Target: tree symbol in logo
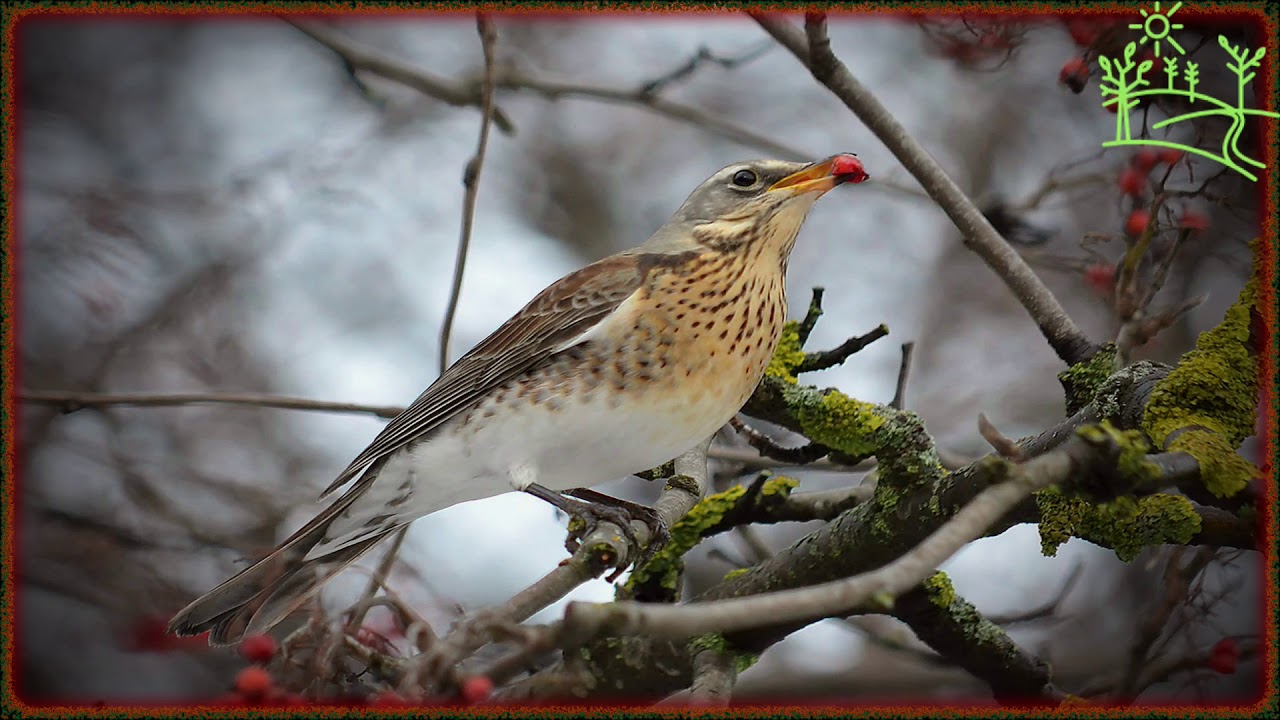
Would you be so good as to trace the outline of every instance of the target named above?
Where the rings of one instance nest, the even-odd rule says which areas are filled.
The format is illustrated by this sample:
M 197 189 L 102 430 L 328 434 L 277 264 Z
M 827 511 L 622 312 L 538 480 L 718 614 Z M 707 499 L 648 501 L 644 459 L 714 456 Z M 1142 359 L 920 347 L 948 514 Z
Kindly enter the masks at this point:
M 1103 142 L 1103 147 L 1146 145 L 1175 148 L 1211 159 L 1237 171 L 1250 180 L 1258 179 L 1244 165 L 1262 169 L 1266 165 L 1242 153 L 1237 145 L 1249 115 L 1280 118 L 1280 113 L 1244 108 L 1245 86 L 1256 76 L 1251 70 L 1260 64 L 1266 48 L 1258 48 L 1251 53 L 1242 46 L 1232 46 L 1225 36 L 1218 36 L 1218 43 L 1231 59 L 1225 64 L 1237 77 L 1237 91 L 1234 104 L 1197 92 L 1199 65 L 1188 60 L 1181 75 L 1186 89 L 1178 89 L 1178 57 L 1173 54 L 1164 58 L 1165 87 L 1154 87 L 1147 77 L 1154 64 L 1150 59 L 1135 63 L 1133 59 L 1138 44 L 1152 43 L 1155 54 L 1159 58 L 1161 41 L 1166 42 L 1182 55 L 1185 50 L 1169 33 L 1184 26 L 1169 21 L 1182 4 L 1177 2 L 1166 14 L 1160 14 L 1160 3 L 1155 3 L 1153 13 L 1141 11 L 1145 22 L 1130 25 L 1130 29 L 1141 29 L 1144 34 L 1140 41 L 1127 43 L 1121 59 L 1099 56 L 1098 63 L 1103 72 L 1101 91 L 1104 107 L 1116 106 L 1116 135 L 1114 141 Z M 1230 118 L 1232 124 L 1224 136 L 1220 154 L 1181 144 L 1145 138 L 1132 139 L 1129 111 L 1139 105 L 1145 96 L 1183 97 L 1193 107 L 1198 102 L 1209 107 L 1165 119 L 1152 125 L 1156 130 L 1182 122 L 1215 115 Z

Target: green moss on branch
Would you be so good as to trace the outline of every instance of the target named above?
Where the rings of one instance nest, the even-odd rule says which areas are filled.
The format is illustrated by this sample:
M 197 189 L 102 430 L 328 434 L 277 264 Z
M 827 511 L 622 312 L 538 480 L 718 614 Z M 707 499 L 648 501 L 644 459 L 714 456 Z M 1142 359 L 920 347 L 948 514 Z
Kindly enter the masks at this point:
M 1114 344 L 1107 344 L 1090 358 L 1074 365 L 1058 374 L 1058 378 L 1063 387 L 1065 395 L 1067 416 L 1073 415 L 1090 403 L 1103 385 L 1116 370 L 1117 353 Z
M 1153 390 L 1145 408 L 1143 428 L 1156 444 L 1169 451 L 1186 452 L 1198 461 L 1204 486 L 1217 497 L 1229 497 L 1239 492 L 1260 473 L 1256 467 L 1236 453 L 1244 439 L 1254 434 L 1258 399 L 1257 390 L 1258 375 L 1257 360 L 1251 348 L 1251 316 L 1255 303 L 1255 280 L 1250 280 L 1218 326 L 1201 334 L 1193 350 L 1184 355 L 1176 367 Z
M 698 503 L 670 529 L 670 538 L 666 546 L 643 566 L 632 573 L 620 591 L 623 596 L 648 600 L 676 600 L 679 594 L 679 579 L 684 567 L 683 556 L 705 537 L 721 529 L 729 520 L 745 512 L 744 502 L 768 504 L 784 500 L 798 486 L 798 481 L 788 477 L 776 477 L 766 481 L 760 486 L 758 496 L 750 497 L 746 486 L 738 485 L 720 493 L 709 496 Z

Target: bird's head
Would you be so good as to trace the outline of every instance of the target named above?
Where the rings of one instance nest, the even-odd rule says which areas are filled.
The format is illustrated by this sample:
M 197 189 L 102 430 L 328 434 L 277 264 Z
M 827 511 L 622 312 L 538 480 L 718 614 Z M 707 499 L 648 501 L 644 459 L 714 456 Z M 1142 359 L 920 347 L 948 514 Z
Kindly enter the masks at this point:
M 828 191 L 843 183 L 861 183 L 869 177 L 859 159 L 851 154 L 840 154 L 817 162 L 801 163 L 772 160 L 760 160 L 736 163 L 721 169 L 695 189 L 673 216 L 667 227 L 678 232 L 685 242 L 691 241 L 702 248 L 724 252 L 752 248 L 756 250 L 775 249 L 784 256 L 789 253 L 805 217 L 815 201 Z M 649 242 L 667 244 L 672 238 L 660 233 Z

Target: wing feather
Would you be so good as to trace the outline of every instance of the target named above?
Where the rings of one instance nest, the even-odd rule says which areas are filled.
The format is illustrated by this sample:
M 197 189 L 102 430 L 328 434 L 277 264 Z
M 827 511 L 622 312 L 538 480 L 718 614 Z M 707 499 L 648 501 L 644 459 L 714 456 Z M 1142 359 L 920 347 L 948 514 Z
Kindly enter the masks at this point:
M 329 495 L 369 466 L 435 429 L 473 404 L 489 392 L 575 344 L 587 333 L 606 319 L 642 285 L 650 263 L 641 262 L 634 253 L 623 253 L 602 260 L 564 277 L 539 294 L 520 311 L 451 366 L 404 411 L 389 422 L 379 434 L 321 494 L 321 498 Z

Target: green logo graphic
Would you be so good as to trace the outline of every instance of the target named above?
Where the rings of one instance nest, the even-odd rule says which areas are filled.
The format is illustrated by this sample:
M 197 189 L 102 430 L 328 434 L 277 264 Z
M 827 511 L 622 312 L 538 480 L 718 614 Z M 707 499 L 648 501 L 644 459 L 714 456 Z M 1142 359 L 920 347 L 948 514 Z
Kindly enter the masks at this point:
M 1135 63 L 1133 57 L 1139 44 L 1151 42 L 1155 57 L 1161 58 L 1161 42 L 1168 43 L 1180 56 L 1186 51 L 1169 33 L 1184 27 L 1170 20 L 1182 5 L 1179 1 L 1166 13 L 1161 14 L 1160 3 L 1155 2 L 1153 12 L 1141 11 L 1145 21 L 1129 25 L 1130 29 L 1141 30 L 1144 37 L 1125 46 L 1122 60 L 1100 56 L 1097 61 L 1103 72 L 1101 90 L 1103 107 L 1115 106 L 1117 118 L 1115 140 L 1104 142 L 1102 147 L 1133 146 L 1158 146 L 1178 149 L 1214 160 L 1238 172 L 1253 182 L 1257 176 L 1245 168 L 1246 164 L 1262 170 L 1266 165 L 1242 153 L 1237 145 L 1249 115 L 1280 118 L 1280 113 L 1244 108 L 1245 86 L 1256 76 L 1251 70 L 1260 64 L 1266 48 L 1257 48 L 1252 54 L 1245 48 L 1231 45 L 1225 36 L 1219 35 L 1218 43 L 1230 58 L 1224 65 L 1237 76 L 1237 92 L 1234 105 L 1196 91 L 1199 80 L 1199 64 L 1187 60 L 1180 76 L 1186 88 L 1179 88 L 1178 55 L 1165 55 L 1163 71 L 1167 79 L 1166 87 L 1155 87 L 1147 78 L 1155 63 L 1151 59 Z M 1231 125 L 1223 139 L 1220 155 L 1195 147 L 1153 139 L 1132 139 L 1129 112 L 1146 98 L 1154 96 L 1186 98 L 1193 111 L 1157 122 L 1150 127 L 1156 130 L 1182 122 L 1215 115 L 1231 118 Z M 1202 110 L 1193 110 L 1197 102 L 1210 107 Z

